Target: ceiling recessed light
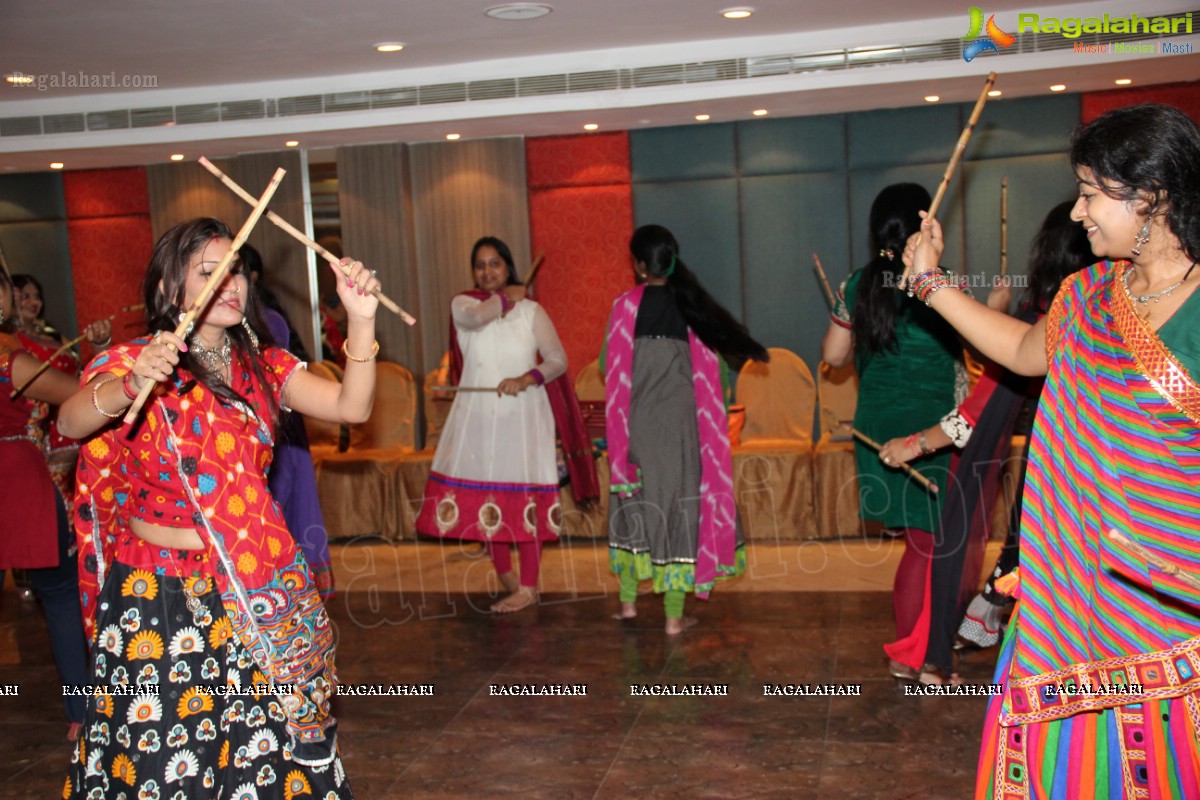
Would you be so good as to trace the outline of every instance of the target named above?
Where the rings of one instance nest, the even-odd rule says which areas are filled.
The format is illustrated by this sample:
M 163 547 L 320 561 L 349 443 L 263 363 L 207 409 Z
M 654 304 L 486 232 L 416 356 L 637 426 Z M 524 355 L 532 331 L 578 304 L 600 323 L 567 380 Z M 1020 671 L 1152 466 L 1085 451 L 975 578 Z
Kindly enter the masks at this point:
M 583 126 L 584 130 L 589 131 L 593 131 L 598 130 L 599 126 L 597 123 L 588 123 Z
M 459 140 L 462 136 L 458 133 L 448 133 L 445 138 L 448 140 L 453 141 Z
M 296 140 L 289 140 L 284 143 L 286 147 L 295 147 L 299 146 L 300 142 Z
M 60 170 L 64 168 L 64 163 L 60 162 L 53 162 L 49 165 L 52 170 Z
M 769 113 L 767 109 L 756 109 L 751 113 L 755 116 L 764 116 Z
M 987 95 L 989 97 L 998 97 L 1002 95 L 1002 91 L 993 89 L 988 92 Z
M 753 13 L 754 9 L 749 7 L 735 7 L 725 9 L 720 12 L 722 17 L 733 20 L 749 18 Z
M 703 121 L 707 121 L 711 119 L 710 115 L 706 114 L 699 114 L 695 116 L 695 120 L 703 122 Z
M 929 95 L 924 97 L 924 100 L 927 102 L 934 103 L 940 101 L 940 96 L 936 95 Z
M 539 3 L 521 2 L 515 2 L 492 7 L 485 10 L 485 14 L 492 18 L 508 21 L 523 21 L 535 19 L 548 15 L 553 10 L 551 6 Z
M 6 76 L 5 81 L 16 86 L 23 86 L 32 84 L 35 79 L 31 76 L 17 74 Z
M 1050 91 L 1055 92 L 1059 92 L 1064 91 L 1067 87 L 1063 84 L 1056 84 L 1049 87 Z
M 179 161 L 183 161 L 185 157 L 184 154 L 173 154 L 170 156 L 170 160 L 178 162 Z
M 1128 78 L 1115 79 L 1115 84 L 1123 86 L 1132 84 L 1132 80 Z
M 389 53 L 402 51 L 405 47 L 404 43 L 396 42 L 382 42 L 374 45 L 375 50 L 381 53 Z

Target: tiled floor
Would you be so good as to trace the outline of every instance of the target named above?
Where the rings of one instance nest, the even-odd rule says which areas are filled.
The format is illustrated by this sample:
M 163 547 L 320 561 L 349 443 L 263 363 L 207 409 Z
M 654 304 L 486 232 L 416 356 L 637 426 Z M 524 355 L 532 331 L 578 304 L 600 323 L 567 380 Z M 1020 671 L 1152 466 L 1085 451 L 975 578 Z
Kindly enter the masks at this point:
M 424 544 L 341 546 L 334 548 L 339 594 L 330 609 L 338 628 L 340 677 L 345 684 L 435 684 L 432 697 L 339 697 L 340 744 L 356 796 L 362 798 L 868 798 L 967 798 L 972 793 L 984 698 L 905 696 L 903 685 L 886 676 L 881 648 L 893 632 L 888 588 L 900 545 L 877 541 L 753 547 L 750 575 L 719 589 L 708 603 L 688 602 L 701 623 L 672 642 L 662 634 L 661 603 L 644 597 L 636 621 L 615 622 L 615 582 L 606 573 L 605 548 L 586 543 L 548 549 L 544 570 L 545 592 L 540 607 L 502 618 L 484 615 L 491 581 L 489 563 L 472 549 Z M 0 697 L 0 798 L 52 798 L 61 792 L 68 755 L 57 683 L 40 614 L 17 598 L 9 580 L 0 602 L 0 684 L 19 684 L 20 697 Z M 763 684 L 830 683 L 861 686 L 861 697 L 764 697 Z M 491 684 L 587 684 L 587 697 L 492 697 Z M 631 684 L 727 684 L 726 697 L 632 697 Z M 989 684 L 995 653 L 975 653 L 961 664 L 968 683 Z

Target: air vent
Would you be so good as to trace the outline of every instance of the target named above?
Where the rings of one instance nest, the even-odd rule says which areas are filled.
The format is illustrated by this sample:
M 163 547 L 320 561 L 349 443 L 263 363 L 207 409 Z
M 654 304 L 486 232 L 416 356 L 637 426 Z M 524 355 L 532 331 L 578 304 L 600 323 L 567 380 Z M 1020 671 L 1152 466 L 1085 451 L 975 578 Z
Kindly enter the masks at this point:
M 173 107 L 133 109 L 130 113 L 132 128 L 158 127 L 173 124 L 175 120 Z
M 84 114 L 63 114 L 34 117 L 0 118 L 0 136 L 23 136 L 187 124 L 221 122 L 474 101 L 617 90 L 875 67 L 895 64 L 961 60 L 964 42 L 959 38 L 926 42 L 760 56 L 744 58 L 522 77 L 492 78 L 476 81 L 255 100 L 99 112 Z M 1057 34 L 1021 34 L 1013 47 L 1003 48 L 988 58 L 1074 49 L 1075 44 L 1102 44 L 1172 38 L 1149 32 L 1129 34 L 1087 34 L 1073 40 Z M 1142 17 L 1155 16 L 1182 20 L 1186 12 L 1155 15 L 1139 12 Z
M 176 123 L 180 125 L 193 124 L 214 123 L 220 121 L 220 104 L 212 103 L 207 104 L 195 104 L 176 107 Z
M 220 107 L 220 121 L 234 121 L 256 119 L 261 119 L 265 117 L 265 100 L 247 100 L 234 102 L 222 103 Z
M 15 136 L 38 135 L 42 134 L 42 117 L 32 116 L 34 117 L 16 117 L 0 119 L 0 136 Z
M 474 100 L 505 99 L 517 97 L 517 80 L 513 78 L 478 81 L 468 83 L 468 100 Z
M 45 134 L 74 133 L 84 132 L 85 128 L 84 114 L 60 114 L 58 115 L 48 115 L 43 118 L 43 126 Z

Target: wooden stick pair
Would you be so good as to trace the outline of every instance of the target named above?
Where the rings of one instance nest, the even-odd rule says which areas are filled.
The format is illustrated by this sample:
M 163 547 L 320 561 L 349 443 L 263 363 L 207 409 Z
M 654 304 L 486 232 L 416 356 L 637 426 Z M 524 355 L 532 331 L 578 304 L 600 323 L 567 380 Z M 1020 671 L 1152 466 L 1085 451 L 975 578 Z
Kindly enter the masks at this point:
M 342 264 L 339 258 L 297 229 L 273 211 L 266 211 L 267 218 L 279 228 L 315 252 L 328 262 L 338 268 L 348 277 L 350 273 L 349 267 Z M 254 206 L 258 201 L 207 159 L 201 156 L 198 163 L 250 205 Z M 373 293 L 384 307 L 399 315 L 404 322 L 410 326 L 415 324 L 416 320 L 377 288 Z
M 21 395 L 27 388 L 51 366 L 53 361 L 80 343 L 86 338 L 86 334 L 82 334 L 77 337 L 65 343 L 40 364 L 33 374 L 11 392 L 10 399 L 14 399 Z M 103 321 L 113 322 L 119 314 L 130 312 L 144 308 L 144 304 L 139 303 L 124 307 L 116 314 L 111 315 Z
M 907 463 L 900 463 L 895 465 L 887 465 L 897 467 L 903 471 L 920 484 L 928 491 L 934 494 L 938 494 L 938 488 L 936 484 Z M 852 435 L 857 439 L 878 452 L 882 451 L 882 445 L 855 428 L 851 428 Z
M 174 332 L 180 338 L 185 337 L 198 317 L 208 305 L 218 288 L 224 283 L 241 248 L 262 215 L 286 173 L 283 168 L 277 170 L 262 196 L 256 203 L 253 210 L 233 241 L 228 251 L 214 270 L 197 297 L 181 320 Z M 157 384 L 152 381 L 147 381 L 128 410 L 123 421 L 128 424 L 134 421 Z

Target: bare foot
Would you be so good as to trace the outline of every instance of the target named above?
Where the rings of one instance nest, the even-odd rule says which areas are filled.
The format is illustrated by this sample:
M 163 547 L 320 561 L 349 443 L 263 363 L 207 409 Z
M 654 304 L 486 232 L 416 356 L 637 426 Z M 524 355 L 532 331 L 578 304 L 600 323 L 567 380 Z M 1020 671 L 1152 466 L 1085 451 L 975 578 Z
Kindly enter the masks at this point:
M 682 617 L 680 618 L 667 618 L 665 629 L 667 635 L 677 635 L 690 628 L 696 625 L 698 621 L 695 617 Z
M 636 604 L 632 602 L 622 602 L 620 610 L 618 613 L 612 615 L 613 620 L 621 620 L 632 619 L 637 616 Z
M 491 611 L 498 614 L 511 613 L 522 610 L 538 601 L 536 591 L 531 587 L 519 586 L 516 591 L 503 599 L 491 605 Z
M 497 573 L 497 577 L 504 590 L 510 594 L 516 593 L 520 587 L 519 579 L 514 572 L 510 571 L 505 573 Z

